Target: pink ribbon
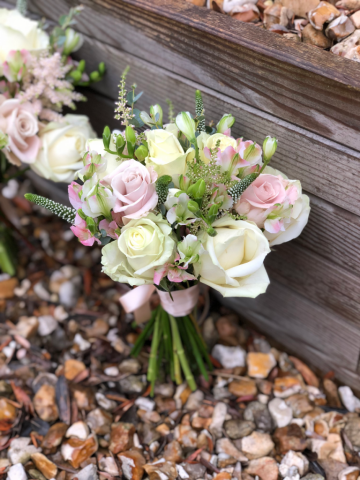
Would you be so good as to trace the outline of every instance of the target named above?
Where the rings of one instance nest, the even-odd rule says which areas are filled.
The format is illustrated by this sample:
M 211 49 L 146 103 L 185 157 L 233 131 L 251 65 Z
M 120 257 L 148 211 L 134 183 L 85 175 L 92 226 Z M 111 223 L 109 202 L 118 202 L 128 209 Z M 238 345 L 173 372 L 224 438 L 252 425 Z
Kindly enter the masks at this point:
M 142 323 L 150 319 L 151 313 L 149 302 L 151 296 L 156 289 L 162 306 L 166 312 L 175 317 L 181 317 L 190 314 L 196 305 L 199 297 L 199 286 L 197 285 L 184 290 L 176 290 L 171 293 L 172 297 L 171 299 L 169 292 L 158 291 L 154 285 L 143 285 L 133 289 L 127 293 L 120 297 L 120 302 L 126 313 L 134 313 L 136 323 Z

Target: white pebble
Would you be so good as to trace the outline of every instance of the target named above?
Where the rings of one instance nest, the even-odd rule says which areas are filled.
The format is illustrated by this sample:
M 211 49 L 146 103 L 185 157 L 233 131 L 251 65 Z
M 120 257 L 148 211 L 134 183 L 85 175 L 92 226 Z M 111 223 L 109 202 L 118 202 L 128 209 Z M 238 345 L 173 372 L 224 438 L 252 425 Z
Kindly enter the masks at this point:
M 270 413 L 277 427 L 281 428 L 289 425 L 293 417 L 292 409 L 285 402 L 285 401 L 279 398 L 274 398 L 269 402 L 268 407 Z
M 234 347 L 229 347 L 222 345 L 218 344 L 214 346 L 212 352 L 212 356 L 219 361 L 224 368 L 228 369 L 238 367 L 244 367 L 246 363 L 246 354 L 245 350 L 238 346 Z
M 141 409 L 149 412 L 153 411 L 155 407 L 155 402 L 152 400 L 148 398 L 144 397 L 140 397 L 135 401 L 135 405 Z
M 27 480 L 27 476 L 24 468 L 22 464 L 20 463 L 14 465 L 8 470 L 7 480 Z
M 56 329 L 58 325 L 57 322 L 53 316 L 49 315 L 44 315 L 39 317 L 38 318 L 39 325 L 38 330 L 38 334 L 41 336 L 46 336 L 51 334 Z
M 91 347 L 91 343 L 86 340 L 78 333 L 77 333 L 74 338 L 74 343 L 79 346 L 80 351 L 84 351 L 87 350 Z M 119 373 L 117 372 L 115 375 L 116 375 Z M 107 373 L 107 375 L 111 375 L 109 374 Z
M 350 412 L 355 412 L 356 409 L 360 409 L 360 401 L 353 393 L 350 387 L 346 386 L 341 386 L 343 387 L 339 387 L 338 391 L 341 398 L 342 402 L 346 409 Z

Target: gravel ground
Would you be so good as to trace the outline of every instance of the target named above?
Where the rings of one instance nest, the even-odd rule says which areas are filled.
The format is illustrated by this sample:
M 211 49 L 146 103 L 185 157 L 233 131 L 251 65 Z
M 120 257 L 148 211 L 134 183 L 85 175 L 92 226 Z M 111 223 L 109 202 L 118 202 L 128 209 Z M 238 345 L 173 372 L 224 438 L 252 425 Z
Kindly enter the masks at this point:
M 273 347 L 267 339 L 241 323 L 236 315 L 223 307 L 212 304 L 202 325 L 203 335 L 212 355 L 214 369 L 207 380 L 198 376 L 198 390 L 192 393 L 186 384 L 176 386 L 160 373 L 154 398 L 150 397 L 146 378 L 149 344 L 137 358 L 130 357 L 130 350 L 141 329 L 121 309 L 118 299 L 126 287 L 115 284 L 100 272 L 100 249 L 82 247 L 72 235 L 65 223 L 47 215 L 40 209 L 33 210 L 21 197 L 15 197 L 7 206 L 22 236 L 14 235 L 19 247 L 17 278 L 0 277 L 0 478 L 11 480 L 44 479 L 68 480 L 143 479 L 160 480 L 175 479 L 300 480 L 355 480 L 359 479 L 360 421 L 360 402 L 348 387 L 335 385 L 332 371 L 320 378 L 301 360 Z M 208 296 L 205 290 L 200 299 L 200 310 L 206 308 Z

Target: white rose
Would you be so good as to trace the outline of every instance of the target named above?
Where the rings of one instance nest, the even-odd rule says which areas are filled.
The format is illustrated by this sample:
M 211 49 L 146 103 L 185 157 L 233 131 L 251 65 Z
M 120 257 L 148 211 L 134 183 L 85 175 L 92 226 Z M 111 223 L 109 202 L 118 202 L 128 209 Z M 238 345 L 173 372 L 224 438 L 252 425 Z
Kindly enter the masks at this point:
M 161 214 L 157 215 L 150 213 L 146 217 L 132 220 L 121 229 L 121 234 L 118 240 L 110 243 L 102 248 L 102 258 L 103 272 L 107 274 L 112 280 L 123 283 L 128 283 L 131 285 L 153 284 L 153 280 L 155 268 L 169 262 L 174 261 L 175 243 L 171 235 L 172 230 L 167 221 L 162 218 Z
M 215 148 L 218 141 L 220 140 L 219 147 L 222 152 L 226 147 L 231 146 L 236 150 L 237 145 L 237 141 L 233 137 L 227 136 L 221 133 L 217 133 L 212 135 L 210 135 L 205 132 L 201 132 L 197 139 L 198 146 L 199 150 L 200 159 L 205 163 L 209 163 L 209 159 L 204 155 L 204 149 L 206 146 L 209 150 Z
M 83 167 L 82 157 L 86 150 L 86 144 L 88 139 L 95 136 L 89 121 L 88 117 L 80 115 L 71 115 L 65 115 L 65 123 L 59 123 L 51 122 L 41 131 L 39 136 L 42 142 L 42 146 L 39 152 L 35 163 L 31 164 L 31 168 L 39 175 L 55 182 L 71 182 L 74 178 L 75 172 Z
M 265 230 L 264 233 L 269 242 L 271 247 L 290 241 L 299 236 L 306 225 L 307 224 L 310 212 L 310 200 L 308 196 L 303 193 L 296 201 L 292 208 L 291 215 L 287 222 L 284 225 L 285 231 L 281 230 L 277 233 L 271 233 Z
M 2 65 L 11 50 L 27 50 L 31 52 L 47 49 L 49 45 L 49 35 L 38 27 L 38 22 L 27 18 L 22 15 L 16 10 L 9 10 L 1 7 L 0 12 L 0 76 L 2 73 Z
M 199 262 L 194 265 L 196 276 L 200 275 L 201 282 L 217 290 L 225 297 L 255 297 L 266 291 L 269 281 L 263 262 L 270 250 L 268 241 L 256 225 L 244 221 L 234 220 L 229 217 L 223 217 L 212 224 L 218 234 L 214 238 L 207 235 L 201 239 L 203 246 L 206 251 L 200 258 Z
M 169 131 L 161 129 L 156 129 L 154 130 L 149 130 L 145 132 L 148 144 L 149 154 L 146 160 L 146 165 L 153 167 L 160 177 L 164 175 L 186 174 L 186 164 L 194 158 L 195 154 L 194 149 L 190 147 L 185 153 L 180 143 L 175 135 Z

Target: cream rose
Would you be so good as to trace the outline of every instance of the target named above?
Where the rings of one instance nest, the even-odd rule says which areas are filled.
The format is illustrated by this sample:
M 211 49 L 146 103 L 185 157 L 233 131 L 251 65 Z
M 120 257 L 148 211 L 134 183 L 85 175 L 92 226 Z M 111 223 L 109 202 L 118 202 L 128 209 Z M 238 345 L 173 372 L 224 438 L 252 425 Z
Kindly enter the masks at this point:
M 206 235 L 202 240 L 203 247 L 206 251 L 194 266 L 196 276 L 200 275 L 201 282 L 217 290 L 225 297 L 255 297 L 266 291 L 269 281 L 263 262 L 266 256 L 270 252 L 269 243 L 258 227 L 245 221 L 234 220 L 229 217 L 223 217 L 212 224 L 218 234 L 214 237 Z
M 155 268 L 173 261 L 175 252 L 175 242 L 171 235 L 172 230 L 167 221 L 163 219 L 161 215 L 150 213 L 144 218 L 132 220 L 121 229 L 121 234 L 118 240 L 107 245 L 102 250 L 102 258 L 103 272 L 115 281 L 132 285 L 153 284 Z
M 40 133 L 40 138 L 42 142 L 42 147 L 35 162 L 30 166 L 38 175 L 56 182 L 71 182 L 74 178 L 75 172 L 83 167 L 82 157 L 86 150 L 86 144 L 88 139 L 95 136 L 89 121 L 88 117 L 80 115 L 65 115 L 65 123 L 60 123 L 50 122 Z
M 194 158 L 195 154 L 194 149 L 190 148 L 185 152 L 176 136 L 170 131 L 159 129 L 145 131 L 148 144 L 149 154 L 145 161 L 147 166 L 153 167 L 160 177 L 164 175 L 186 174 L 186 164 Z
M 47 49 L 49 45 L 49 35 L 38 27 L 38 22 L 27 18 L 22 15 L 16 10 L 10 10 L 3 8 L 0 11 L 0 76 L 2 73 L 2 65 L 10 51 L 15 50 L 27 50 L 31 52 Z
M 197 138 L 198 145 L 200 158 L 205 164 L 209 163 L 209 159 L 205 156 L 204 151 L 205 146 L 210 150 L 216 147 L 216 143 L 219 141 L 219 147 L 221 151 L 225 150 L 228 146 L 232 146 L 235 150 L 237 146 L 237 141 L 232 137 L 225 135 L 221 133 L 217 133 L 212 135 L 202 132 Z

